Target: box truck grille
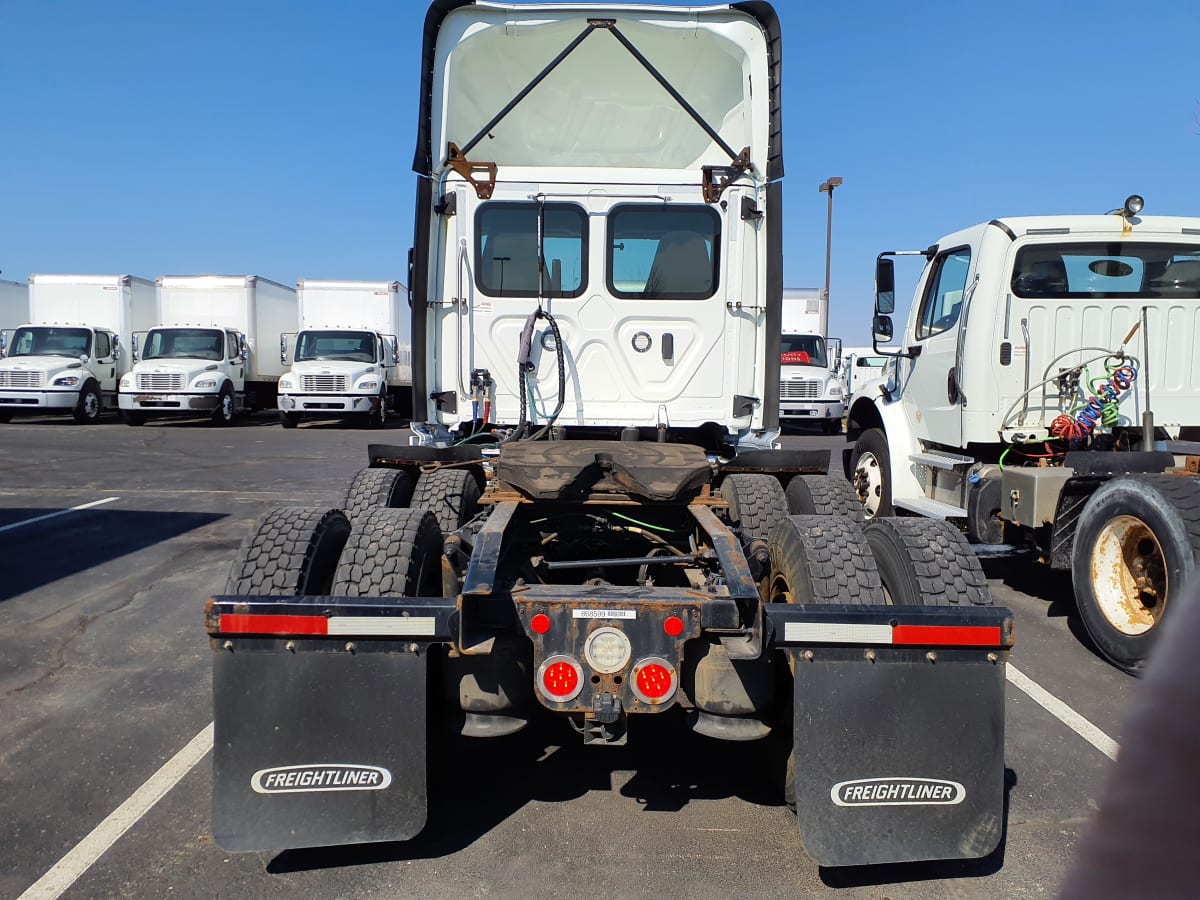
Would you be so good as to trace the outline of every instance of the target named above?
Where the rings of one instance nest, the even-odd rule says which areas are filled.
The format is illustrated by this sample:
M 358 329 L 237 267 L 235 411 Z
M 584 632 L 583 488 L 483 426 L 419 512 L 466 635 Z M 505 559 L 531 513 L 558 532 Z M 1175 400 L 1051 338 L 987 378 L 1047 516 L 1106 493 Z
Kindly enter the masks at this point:
M 340 392 L 346 390 L 346 377 L 342 375 L 315 375 L 308 374 L 300 376 L 301 391 L 310 392 Z
M 822 384 L 819 380 L 786 380 L 780 382 L 780 399 L 815 399 L 820 397 Z
M 137 377 L 137 390 L 161 392 L 168 391 L 181 391 L 184 387 L 184 376 L 181 374 L 139 373 Z
M 13 388 L 36 388 L 41 386 L 43 373 L 34 371 L 8 371 L 0 370 L 0 387 Z

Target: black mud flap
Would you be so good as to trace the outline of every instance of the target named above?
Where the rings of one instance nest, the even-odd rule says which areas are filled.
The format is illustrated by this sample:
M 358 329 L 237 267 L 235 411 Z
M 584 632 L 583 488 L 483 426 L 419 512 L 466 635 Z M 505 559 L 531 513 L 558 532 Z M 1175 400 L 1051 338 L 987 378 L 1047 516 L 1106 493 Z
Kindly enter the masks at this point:
M 215 842 L 229 851 L 256 851 L 411 839 L 423 829 L 427 815 L 427 696 L 430 634 L 421 634 L 420 643 L 395 639 L 395 627 L 406 620 L 390 615 L 358 636 L 336 627 L 337 635 L 314 635 L 305 621 L 372 622 L 370 616 L 288 615 L 283 607 L 278 615 L 264 615 L 261 607 L 246 615 L 246 602 L 210 601 L 209 625 L 214 647 L 214 771 L 212 825 Z M 423 617 L 445 631 L 447 615 Z M 252 636 L 239 629 L 246 623 L 260 632 Z M 381 640 L 380 628 L 393 632 Z M 290 629 L 295 637 L 277 636 Z
M 795 798 L 799 828 L 806 851 L 821 866 L 845 866 L 984 857 L 996 848 L 1002 836 L 1004 808 L 1004 664 L 1012 644 L 1012 616 L 1008 610 L 989 607 L 972 608 L 864 606 L 790 606 L 773 604 L 766 608 L 778 646 L 790 657 L 795 675 L 794 744 Z

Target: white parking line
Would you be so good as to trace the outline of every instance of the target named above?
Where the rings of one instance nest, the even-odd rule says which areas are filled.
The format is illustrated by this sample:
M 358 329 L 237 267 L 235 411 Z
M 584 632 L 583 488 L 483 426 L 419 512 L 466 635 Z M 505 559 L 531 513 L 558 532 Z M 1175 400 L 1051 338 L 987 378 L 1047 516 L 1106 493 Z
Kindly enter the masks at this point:
M 0 526 L 0 532 L 21 527 L 73 512 L 95 507 L 118 500 L 118 497 L 109 497 L 83 504 L 67 509 L 57 511 L 3 526 Z
M 213 723 L 210 723 L 126 800 L 20 896 L 17 900 L 55 900 L 67 890 L 131 827 L 139 820 L 168 792 L 211 750 L 213 743 Z
M 1006 679 L 1061 721 L 1110 759 L 1115 761 L 1119 747 L 1118 743 L 1087 719 L 1036 683 L 1009 662 L 1006 666 Z

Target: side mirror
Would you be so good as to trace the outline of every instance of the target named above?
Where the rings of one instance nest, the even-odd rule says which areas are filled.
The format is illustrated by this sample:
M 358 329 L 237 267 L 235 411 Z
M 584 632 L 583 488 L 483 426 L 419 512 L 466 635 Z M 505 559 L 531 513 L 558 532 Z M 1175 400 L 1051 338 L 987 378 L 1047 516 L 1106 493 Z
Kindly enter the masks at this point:
M 7 329 L 0 330 L 0 358 L 7 356 L 8 338 L 8 333 Z
M 135 334 L 131 336 L 131 357 L 134 362 L 138 361 L 140 357 L 139 350 L 139 341 L 138 336 Z
M 239 352 L 243 359 L 247 358 L 249 354 L 249 348 L 245 335 L 239 335 Z
M 875 282 L 876 286 L 876 298 L 875 305 L 877 314 L 891 315 L 895 309 L 894 261 L 888 257 L 878 257 L 876 264 Z
M 287 334 L 281 334 L 280 339 L 280 357 L 281 363 L 287 363 L 288 343 Z
M 874 336 L 877 340 L 885 342 L 891 340 L 893 336 L 893 324 L 890 316 L 886 315 L 876 314 L 873 318 L 872 330 Z
M 112 339 L 111 352 L 112 358 L 118 361 L 121 357 L 121 345 L 119 336 L 113 335 Z
M 842 340 L 839 338 L 828 338 L 827 343 L 830 351 L 829 355 L 831 360 L 830 365 L 830 369 L 835 371 L 840 367 L 842 360 L 842 351 L 843 353 Z
M 85 353 L 84 354 L 80 354 L 78 358 L 80 362 L 86 365 L 90 360 L 90 356 Z

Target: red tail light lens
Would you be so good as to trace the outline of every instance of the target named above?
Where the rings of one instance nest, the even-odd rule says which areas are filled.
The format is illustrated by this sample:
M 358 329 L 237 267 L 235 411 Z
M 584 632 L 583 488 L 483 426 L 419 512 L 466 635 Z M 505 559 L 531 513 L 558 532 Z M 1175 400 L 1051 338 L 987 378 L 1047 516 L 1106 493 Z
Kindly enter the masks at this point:
M 677 616 L 670 616 L 665 620 L 663 625 L 665 633 L 672 637 L 677 637 L 682 633 L 684 626 L 682 619 Z
M 634 665 L 632 691 L 644 702 L 654 705 L 664 703 L 674 695 L 677 687 L 677 675 L 674 667 L 663 658 L 647 658 Z
M 544 634 L 549 631 L 551 624 L 549 617 L 542 613 L 538 613 L 531 618 L 530 625 L 532 630 L 537 634 Z
M 542 694 L 553 702 L 569 702 L 579 695 L 583 686 L 583 676 L 581 666 L 571 657 L 559 655 L 547 658 L 539 668 L 537 684 Z

